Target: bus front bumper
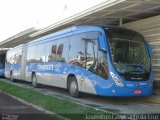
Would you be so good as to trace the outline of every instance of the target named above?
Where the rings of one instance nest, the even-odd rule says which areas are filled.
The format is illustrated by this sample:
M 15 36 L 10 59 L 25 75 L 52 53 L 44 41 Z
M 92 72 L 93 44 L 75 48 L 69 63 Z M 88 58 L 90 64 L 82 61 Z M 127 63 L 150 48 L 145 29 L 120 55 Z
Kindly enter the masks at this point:
M 112 87 L 109 89 L 101 89 L 100 91 L 100 88 L 97 92 L 97 95 L 104 96 L 127 96 L 125 97 L 130 96 L 148 96 L 152 95 L 153 90 L 153 86 L 148 86 L 144 88 L 134 88 L 120 87 Z

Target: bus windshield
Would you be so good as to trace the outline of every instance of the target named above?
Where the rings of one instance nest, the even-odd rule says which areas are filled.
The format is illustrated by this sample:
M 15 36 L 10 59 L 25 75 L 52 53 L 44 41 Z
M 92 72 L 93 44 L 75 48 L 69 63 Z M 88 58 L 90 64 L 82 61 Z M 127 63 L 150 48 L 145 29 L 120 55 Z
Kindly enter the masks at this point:
M 111 52 L 111 58 L 113 65 L 118 73 L 125 79 L 128 80 L 145 80 L 149 79 L 150 67 L 150 60 L 148 52 L 146 47 L 146 43 L 143 36 L 136 32 L 127 29 L 117 28 L 119 29 L 112 28 L 114 29 L 107 29 L 107 32 L 109 44 Z

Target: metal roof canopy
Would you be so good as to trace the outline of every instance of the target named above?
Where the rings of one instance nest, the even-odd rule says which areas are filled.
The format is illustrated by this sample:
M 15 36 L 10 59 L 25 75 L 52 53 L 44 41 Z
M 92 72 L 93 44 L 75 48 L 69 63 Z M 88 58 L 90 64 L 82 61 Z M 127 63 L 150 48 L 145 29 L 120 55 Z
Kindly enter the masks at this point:
M 22 44 L 31 40 L 31 38 L 29 36 L 30 34 L 37 31 L 35 28 L 30 28 L 17 34 L 1 42 L 0 41 L 0 46 L 1 50 L 0 51 L 2 51 L 8 48 L 16 46 L 20 44 Z
M 46 35 L 56 31 L 59 30 L 72 26 L 77 25 L 98 25 L 102 26 L 113 25 L 118 25 L 146 18 L 158 15 L 160 14 L 160 0 L 108 0 L 98 5 L 84 11 L 65 19 L 47 27 L 34 33 L 29 35 L 31 38 L 35 38 L 40 37 L 44 35 Z
M 2 42 L 0 42 L 0 48 L 9 47 L 13 47 L 20 44 L 27 42 L 40 37 L 54 32 L 65 28 L 77 25 L 98 25 L 102 26 L 113 25 L 117 25 L 126 23 L 131 22 L 142 19 L 158 15 L 160 14 L 160 0 L 108 0 L 100 4 L 86 10 L 63 20 L 56 23 L 40 30 L 39 31 L 32 28 L 22 32 L 14 36 L 9 38 Z

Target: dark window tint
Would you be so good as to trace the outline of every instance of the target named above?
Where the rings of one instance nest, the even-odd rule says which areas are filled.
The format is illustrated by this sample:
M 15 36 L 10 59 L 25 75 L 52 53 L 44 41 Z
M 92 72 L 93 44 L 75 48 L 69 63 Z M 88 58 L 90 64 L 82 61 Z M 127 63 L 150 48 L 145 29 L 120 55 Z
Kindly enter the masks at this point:
M 63 48 L 63 44 L 60 44 L 58 47 L 57 55 L 62 55 Z
M 6 54 L 4 53 L 2 54 L 0 54 L 0 66 L 4 66 L 5 62 L 5 60 Z
M 57 49 L 57 45 L 53 45 L 52 48 L 52 49 L 51 53 L 56 54 Z

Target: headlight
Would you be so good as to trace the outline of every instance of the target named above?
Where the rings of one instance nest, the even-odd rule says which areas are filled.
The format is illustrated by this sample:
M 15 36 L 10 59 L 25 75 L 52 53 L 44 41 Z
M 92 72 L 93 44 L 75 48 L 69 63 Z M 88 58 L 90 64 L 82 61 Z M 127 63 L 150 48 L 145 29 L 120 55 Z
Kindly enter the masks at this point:
M 125 87 L 124 86 L 118 78 L 117 76 L 116 78 L 116 75 L 114 73 L 110 72 L 112 78 L 117 86 L 121 87 Z

